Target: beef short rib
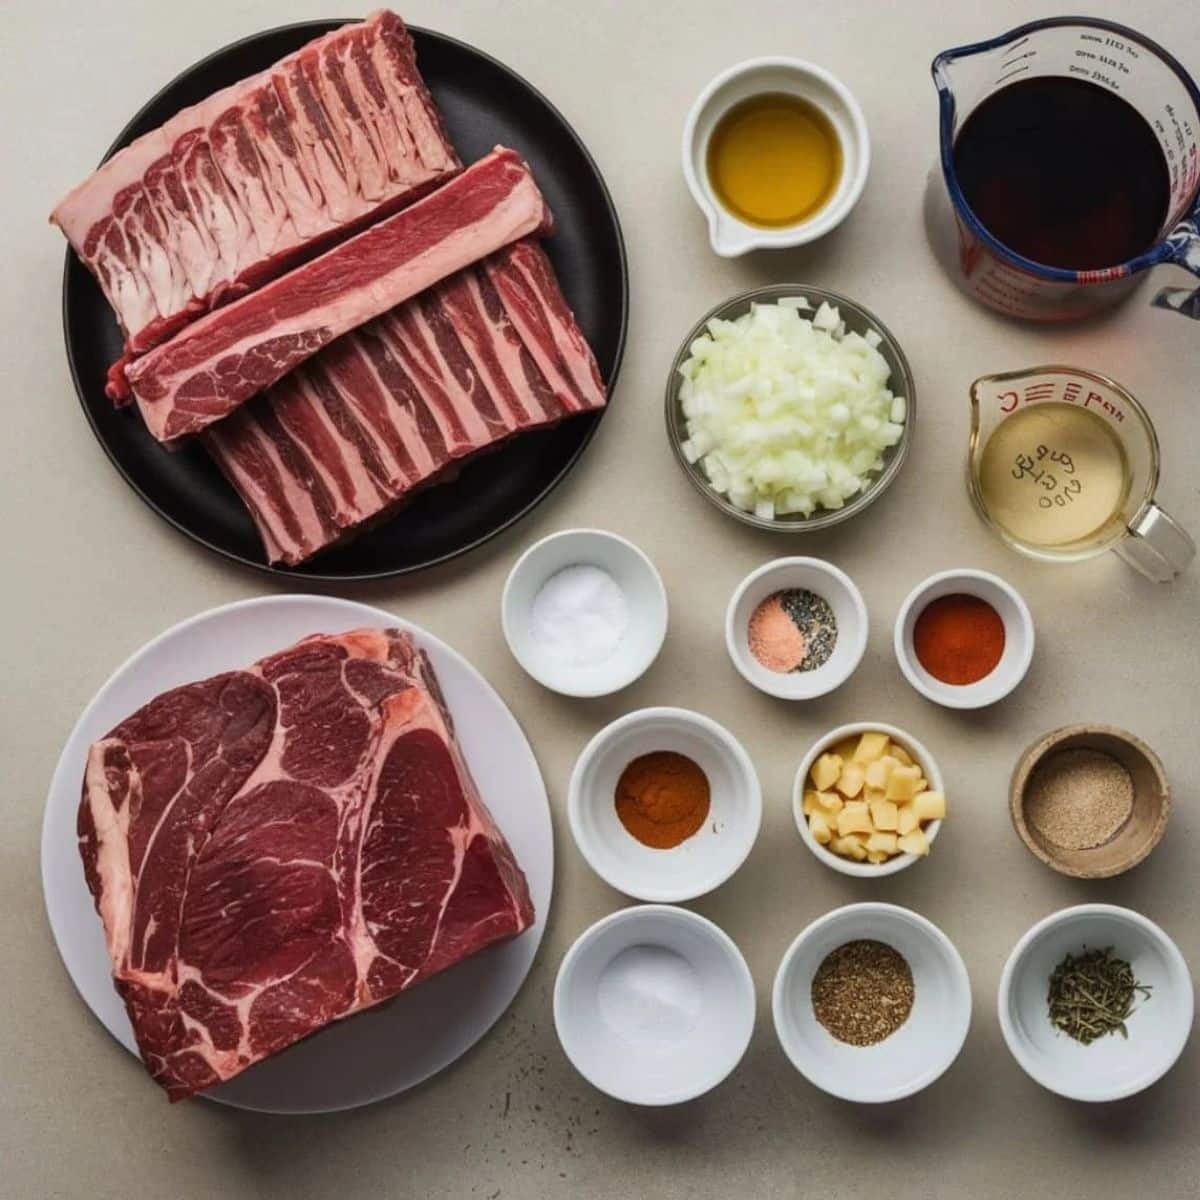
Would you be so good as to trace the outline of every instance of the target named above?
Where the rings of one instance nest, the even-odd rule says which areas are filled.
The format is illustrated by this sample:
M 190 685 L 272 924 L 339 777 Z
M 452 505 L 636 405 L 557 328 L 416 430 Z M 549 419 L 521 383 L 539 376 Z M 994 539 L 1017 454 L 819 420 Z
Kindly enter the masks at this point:
M 407 204 L 459 169 L 460 161 L 445 134 L 438 111 L 417 69 L 412 41 L 400 17 L 380 12 L 315 40 L 267 70 L 211 95 L 120 150 L 60 202 L 51 216 L 98 281 L 125 332 L 127 357 L 135 357 L 211 308 L 257 286 L 356 229 Z M 123 376 L 113 373 L 114 392 L 120 393 Z
M 295 565 L 386 517 L 421 489 L 446 477 L 457 465 L 513 436 L 604 406 L 605 391 L 595 359 L 559 287 L 548 257 L 534 239 L 524 239 L 469 267 L 381 317 L 340 338 L 266 392 L 202 434 L 203 441 L 252 514 L 270 561 Z
M 394 307 L 478 259 L 526 235 L 548 232 L 553 222 L 528 165 L 513 151 L 499 147 L 431 194 L 255 292 L 199 319 L 170 341 L 150 351 L 127 369 L 128 378 L 146 425 L 156 438 L 164 442 L 194 433 L 222 419 L 340 335 Z

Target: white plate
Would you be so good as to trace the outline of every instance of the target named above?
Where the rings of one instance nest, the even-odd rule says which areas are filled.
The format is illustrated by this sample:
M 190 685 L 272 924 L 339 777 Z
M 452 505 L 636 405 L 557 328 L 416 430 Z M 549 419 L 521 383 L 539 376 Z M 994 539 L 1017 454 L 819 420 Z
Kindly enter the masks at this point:
M 378 608 L 334 598 L 296 595 L 253 599 L 210 610 L 175 626 L 145 646 L 115 672 L 87 707 L 68 739 L 50 787 L 43 826 L 42 873 L 48 916 L 63 962 L 84 1000 L 113 1036 L 134 1054 L 137 1048 L 123 1004 L 114 989 L 101 925 L 84 880 L 74 829 L 88 745 L 145 703 L 169 688 L 249 664 L 312 633 L 336 633 L 359 627 L 399 627 L 411 631 L 430 656 L 453 715 L 462 750 L 475 778 L 486 783 L 485 801 L 527 875 L 536 914 L 535 925 L 519 937 L 487 949 L 386 1004 L 336 1024 L 203 1095 L 235 1107 L 280 1113 L 330 1112 L 375 1102 L 411 1088 L 458 1059 L 489 1030 L 511 1003 L 529 971 L 543 934 L 552 892 L 553 846 L 548 800 L 540 771 L 525 735 L 499 695 L 463 657 L 421 629 Z

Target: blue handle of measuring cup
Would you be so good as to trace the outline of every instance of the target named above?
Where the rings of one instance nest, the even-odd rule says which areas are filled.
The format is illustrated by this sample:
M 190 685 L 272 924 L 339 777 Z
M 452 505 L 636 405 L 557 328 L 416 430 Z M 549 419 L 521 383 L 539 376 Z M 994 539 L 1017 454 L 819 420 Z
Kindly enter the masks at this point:
M 1198 194 L 1191 209 L 1170 232 L 1165 239 L 1165 252 L 1163 260 L 1184 267 L 1200 277 L 1200 194 Z
M 1161 248 L 1161 261 L 1181 266 L 1200 278 L 1200 193 L 1192 208 L 1176 225 L 1167 236 Z M 1153 305 L 1200 321 L 1200 288 L 1192 289 L 1185 287 L 1165 287 L 1158 292 L 1152 301 Z

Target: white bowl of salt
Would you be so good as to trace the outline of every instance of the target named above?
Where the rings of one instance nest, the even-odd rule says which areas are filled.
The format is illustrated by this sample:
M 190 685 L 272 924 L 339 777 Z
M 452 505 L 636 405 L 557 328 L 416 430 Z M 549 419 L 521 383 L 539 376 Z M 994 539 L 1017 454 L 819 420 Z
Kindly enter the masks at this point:
M 511 652 L 527 673 L 547 688 L 568 696 L 591 697 L 609 694 L 627 686 L 643 674 L 656 657 L 664 641 L 668 620 L 667 595 L 658 571 L 643 552 L 626 539 L 601 529 L 574 529 L 554 534 L 534 544 L 516 561 L 505 584 L 501 606 L 502 629 Z

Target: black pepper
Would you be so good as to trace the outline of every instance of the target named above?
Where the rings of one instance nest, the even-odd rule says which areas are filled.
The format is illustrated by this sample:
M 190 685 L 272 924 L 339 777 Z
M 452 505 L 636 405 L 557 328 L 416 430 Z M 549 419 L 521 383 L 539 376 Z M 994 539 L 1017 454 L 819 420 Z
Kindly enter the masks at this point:
M 798 670 L 803 672 L 819 668 L 830 658 L 836 644 L 838 633 L 837 621 L 831 606 L 823 597 L 808 589 L 793 588 L 784 590 L 781 594 L 782 606 L 805 638 L 806 652 Z
M 811 991 L 813 1009 L 818 1022 L 839 1041 L 861 1047 L 875 1044 L 887 1038 L 903 1025 L 910 1015 L 915 997 L 913 978 L 909 964 L 895 949 L 877 940 L 859 939 L 842 945 L 825 957 L 814 975 Z

